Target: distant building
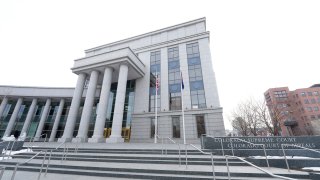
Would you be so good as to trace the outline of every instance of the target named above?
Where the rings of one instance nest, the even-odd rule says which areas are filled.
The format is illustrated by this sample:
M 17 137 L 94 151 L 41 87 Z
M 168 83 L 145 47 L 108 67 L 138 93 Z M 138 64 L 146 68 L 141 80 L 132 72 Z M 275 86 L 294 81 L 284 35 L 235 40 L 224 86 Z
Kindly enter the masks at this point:
M 320 135 L 320 93 L 320 84 L 316 84 L 308 88 L 297 89 L 291 92 L 287 87 L 269 88 L 264 94 L 267 105 L 269 109 L 269 112 L 273 120 L 275 121 L 279 120 L 279 134 L 284 136 L 288 136 L 295 135 L 293 136 L 306 135 Z

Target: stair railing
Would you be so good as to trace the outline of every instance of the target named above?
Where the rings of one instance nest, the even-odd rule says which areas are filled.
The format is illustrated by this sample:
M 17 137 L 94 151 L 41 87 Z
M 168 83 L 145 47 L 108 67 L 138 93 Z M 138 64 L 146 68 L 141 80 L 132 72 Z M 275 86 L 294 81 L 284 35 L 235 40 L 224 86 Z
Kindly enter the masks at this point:
M 9 146 L 10 141 L 4 141 L 0 142 L 0 144 L 1 144 L 5 142 L 8 142 L 7 146 L 5 147 L 7 148 L 3 148 L 1 152 L 2 154 L 2 160 L 4 160 L 7 150 Z
M 255 165 L 247 161 L 242 158 L 235 156 L 233 156 L 225 155 L 226 159 L 227 169 L 228 176 L 228 180 L 231 180 L 230 171 L 229 167 L 228 158 L 235 158 L 255 168 L 271 176 L 271 177 L 283 179 L 288 180 L 299 180 L 297 179 L 287 177 L 274 174 Z
M 5 171 L 5 167 L 3 166 L 1 167 L 0 168 L 1 169 L 0 176 L 0 180 L 1 180 Z
M 292 144 L 281 144 L 281 146 L 283 154 L 286 164 L 288 171 L 290 171 L 289 163 L 288 162 L 285 151 L 284 147 L 287 146 L 287 147 L 290 146 L 299 148 L 314 152 L 319 153 L 320 153 L 320 152 L 313 149 L 308 148 Z
M 63 151 L 62 155 L 62 159 L 63 159 L 66 146 L 66 142 L 62 142 L 62 143 L 58 145 L 55 149 L 50 150 L 50 154 L 48 160 L 46 169 L 45 174 L 46 177 L 47 173 L 49 167 L 52 154 L 53 151 L 58 150 L 61 146 L 65 145 Z
M 239 138 L 230 138 L 230 141 L 232 150 L 232 154 L 234 157 L 234 150 L 232 140 L 239 140 L 239 141 L 253 145 L 254 147 L 257 146 L 262 146 L 263 148 L 266 161 L 268 168 L 269 166 L 270 168 L 269 163 L 266 151 L 265 146 L 264 144 L 255 144 L 245 140 L 243 140 Z
M 156 135 L 156 138 L 161 139 L 161 143 L 162 145 L 161 149 L 161 153 L 163 156 L 164 148 L 163 138 L 158 135 Z
M 200 149 L 192 144 L 185 144 L 186 160 L 186 169 L 188 165 L 187 161 L 188 162 L 187 150 L 187 146 L 189 145 L 203 154 L 208 155 L 210 155 L 211 159 L 212 166 L 212 170 L 213 180 L 216 180 L 215 174 L 215 170 L 214 166 L 215 167 L 213 158 L 213 154 L 212 152 L 210 153 L 205 152 Z
M 18 169 L 18 167 L 24 164 L 27 164 L 28 163 L 36 157 L 40 155 L 40 154 L 44 152 L 45 153 L 43 158 L 41 166 L 37 180 L 40 180 L 41 175 L 44 164 L 46 158 L 47 152 L 47 150 L 43 151 L 43 150 L 37 153 L 37 154 L 33 156 L 29 159 L 21 163 L 22 162 L 18 162 L 15 167 L 13 173 L 11 177 L 11 180 L 14 180 L 15 178 L 16 173 Z
M 9 156 L 10 158 L 12 151 L 12 150 L 14 146 L 14 144 L 15 144 L 17 140 L 14 140 L 12 144 L 10 150 L 8 158 Z
M 163 140 L 166 139 L 167 139 L 174 144 L 178 145 L 179 152 L 178 150 L 179 154 L 179 166 L 181 166 L 181 148 L 179 143 L 177 143 L 169 137 L 161 137 L 157 135 L 155 136 L 163 141 L 161 141 L 162 143 L 162 154 L 163 156 L 164 149 L 164 145 Z M 167 149 L 168 149 L 166 145 L 165 152 L 167 156 Z
M 216 139 L 220 141 L 222 154 L 224 157 L 225 154 L 223 144 L 223 139 L 222 138 L 218 138 L 207 134 L 202 134 L 201 137 L 202 135 L 201 141 L 201 145 L 204 146 L 203 139 L 204 136 L 207 137 L 214 139 Z
M 45 133 L 43 134 L 39 135 L 41 136 L 33 137 L 33 143 L 35 139 L 35 138 L 39 138 L 40 141 L 40 137 L 41 139 L 44 134 L 45 136 L 44 141 L 42 142 L 46 142 L 47 138 L 47 134 Z

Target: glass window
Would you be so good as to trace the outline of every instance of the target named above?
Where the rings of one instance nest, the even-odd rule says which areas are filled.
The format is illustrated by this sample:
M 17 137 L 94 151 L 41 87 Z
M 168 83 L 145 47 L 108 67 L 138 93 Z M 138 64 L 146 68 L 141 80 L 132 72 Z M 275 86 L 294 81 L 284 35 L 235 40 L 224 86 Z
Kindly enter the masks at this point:
M 192 108 L 195 109 L 202 108 L 206 108 L 205 95 L 203 81 L 203 77 L 202 73 L 201 62 L 198 43 L 194 43 L 190 44 L 187 44 L 187 50 L 188 68 L 190 85 L 190 89 Z
M 305 92 L 301 92 L 301 96 L 305 97 L 306 95 L 306 93 Z
M 308 96 L 312 96 L 312 92 L 307 92 L 308 94 Z
M 312 108 L 311 107 L 307 107 L 307 111 L 312 112 Z
M 308 99 L 304 99 L 304 103 L 306 104 L 310 104 L 309 103 Z
M 179 48 L 177 47 L 173 47 L 168 49 L 168 70 L 169 98 L 169 109 L 172 110 L 181 110 L 182 106 L 181 105 L 181 74 L 180 70 L 179 53 Z
M 172 137 L 175 138 L 180 138 L 180 118 L 178 117 L 172 117 L 172 135 L 173 133 Z
M 155 132 L 155 118 L 151 118 L 151 122 L 150 133 L 150 138 L 154 138 Z
M 319 107 L 315 106 L 314 109 L 314 111 L 319 111 Z
M 314 104 L 316 103 L 316 100 L 315 99 L 311 99 L 311 103 Z
M 205 125 L 204 116 L 202 115 L 200 116 L 196 116 L 197 131 L 198 137 L 199 138 L 200 138 L 202 134 L 206 134 Z
M 149 104 L 149 110 L 150 112 L 154 112 L 156 107 L 158 112 L 159 111 L 161 110 L 160 96 L 161 97 L 160 87 L 158 84 L 157 97 L 156 96 L 156 81 L 158 80 L 159 84 L 161 81 L 161 53 L 160 51 L 150 52 L 150 77 Z M 156 102 L 156 97 L 157 99 L 157 105 Z
M 313 94 L 315 95 L 313 96 L 318 96 L 319 94 L 318 90 L 317 92 L 316 90 Z

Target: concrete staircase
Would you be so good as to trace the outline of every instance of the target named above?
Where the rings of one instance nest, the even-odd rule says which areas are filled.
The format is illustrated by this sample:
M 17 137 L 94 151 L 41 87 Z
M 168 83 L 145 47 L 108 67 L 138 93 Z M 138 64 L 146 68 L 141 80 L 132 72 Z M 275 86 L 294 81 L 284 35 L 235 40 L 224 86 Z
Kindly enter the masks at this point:
M 179 165 L 179 152 L 177 146 L 171 144 L 167 145 L 168 151 L 162 151 L 162 146 L 157 144 L 133 144 L 127 143 L 119 145 L 101 144 L 94 144 L 82 143 L 76 153 L 73 145 L 70 145 L 69 152 L 64 161 L 61 161 L 63 152 L 63 148 L 56 150 L 52 154 L 47 176 L 42 175 L 40 179 L 47 179 L 54 178 L 55 180 L 64 179 L 63 175 L 68 176 L 68 179 L 79 179 L 79 177 L 88 177 L 85 179 L 96 179 L 100 177 L 113 179 L 117 178 L 134 179 L 213 179 L 213 176 L 210 156 L 202 154 L 198 151 L 188 147 L 188 165 L 186 166 L 185 150 L 181 150 L 181 165 Z M 275 179 L 237 159 L 229 159 L 230 173 L 232 179 L 240 179 L 244 180 L 257 179 Z M 13 159 L 0 161 L 0 165 L 6 166 L 6 172 L 4 177 L 10 177 L 10 174 L 17 162 L 23 162 L 30 158 L 38 152 L 42 150 L 48 150 L 48 152 L 58 145 L 57 143 L 36 143 L 32 144 L 27 144 L 27 146 L 35 145 L 40 147 L 32 147 L 33 152 L 17 154 L 12 156 Z M 27 164 L 22 165 L 18 168 L 17 177 L 26 178 L 23 174 L 29 175 L 38 173 L 42 164 L 44 154 L 41 154 Z M 219 156 L 214 156 L 215 172 L 216 179 L 228 179 L 225 157 Z M 309 179 L 308 172 L 292 171 L 288 172 L 287 170 L 278 168 L 264 168 L 275 174 L 298 179 Z M 45 161 L 43 172 L 44 172 L 48 161 Z

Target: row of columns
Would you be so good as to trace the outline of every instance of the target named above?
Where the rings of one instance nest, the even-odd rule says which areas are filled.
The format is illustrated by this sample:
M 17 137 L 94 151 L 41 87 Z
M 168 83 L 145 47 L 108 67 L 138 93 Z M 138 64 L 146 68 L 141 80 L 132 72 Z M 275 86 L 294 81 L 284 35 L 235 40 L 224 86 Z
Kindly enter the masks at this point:
M 23 102 L 23 98 L 18 98 L 18 99 L 13 112 L 11 116 L 5 131 L 3 137 L 9 137 L 11 134 L 14 125 L 16 120 L 21 106 Z M 27 115 L 21 131 L 20 133 L 20 137 L 25 136 L 26 136 L 29 127 L 35 112 L 38 100 L 34 98 L 27 113 Z M 37 130 L 35 135 L 34 140 L 37 141 L 39 140 L 49 111 L 50 109 L 51 99 L 47 99 L 43 110 L 40 119 Z M 57 132 L 58 126 L 62 113 L 64 105 L 65 100 L 61 98 L 59 106 L 58 111 L 55 118 L 49 141 L 51 142 L 54 141 Z M 0 108 L 0 115 L 2 115 L 6 106 L 8 103 L 8 98 L 4 97 L 1 103 Z
M 79 74 L 66 123 L 63 136 L 57 141 L 62 142 L 66 141 L 91 142 L 104 142 L 105 140 L 103 133 L 107 114 L 107 107 L 111 86 L 113 69 L 110 67 L 105 67 L 103 74 L 103 80 L 100 94 L 99 105 L 96 118 L 93 136 L 89 139 L 88 138 L 89 123 L 91 118 L 94 102 L 97 84 L 99 75 L 99 71 L 95 70 L 91 71 L 89 83 L 85 99 L 85 101 L 81 117 L 79 129 L 76 138 L 73 138 L 73 134 L 83 92 L 86 76 L 85 72 Z M 111 135 L 106 142 L 114 143 L 124 141 L 121 135 L 124 105 L 125 100 L 128 71 L 128 67 L 125 63 L 120 65 L 117 91 Z M 39 140 L 50 108 L 51 100 L 49 97 L 46 101 L 35 136 L 35 141 Z M 9 137 L 17 118 L 20 107 L 23 101 L 23 98 L 19 98 L 17 102 L 3 137 Z M 20 136 L 26 134 L 29 127 L 36 108 L 38 99 L 34 98 L 31 104 L 24 124 Z M 51 133 L 49 141 L 54 141 L 65 102 L 65 100 L 61 98 L 60 102 Z M 0 106 L 0 114 L 2 114 L 8 101 L 8 97 L 5 97 Z
M 103 133 L 107 114 L 107 110 L 108 100 L 110 92 L 112 79 L 112 75 L 113 69 L 110 67 L 105 67 L 103 74 L 103 79 L 99 102 L 99 106 L 97 111 L 97 115 L 95 123 L 93 136 L 89 140 L 88 137 L 89 124 L 93 108 L 97 84 L 99 75 L 99 71 L 93 69 L 90 74 L 90 79 L 87 91 L 84 105 L 81 117 L 79 129 L 76 138 L 73 138 L 73 134 L 75 126 L 77 116 L 80 105 L 82 95 L 86 78 L 86 73 L 81 73 L 79 74 L 73 97 L 71 104 L 69 113 L 63 135 L 58 141 L 61 142 L 67 142 L 71 141 L 78 142 L 104 142 L 105 140 Z M 106 141 L 112 143 L 118 142 L 122 142 L 124 141 L 121 135 L 122 122 L 127 80 L 128 72 L 128 66 L 125 64 L 121 64 L 119 70 L 119 74 L 117 91 L 111 136 Z

